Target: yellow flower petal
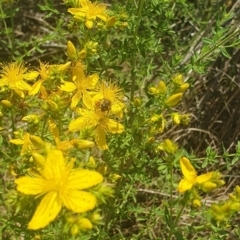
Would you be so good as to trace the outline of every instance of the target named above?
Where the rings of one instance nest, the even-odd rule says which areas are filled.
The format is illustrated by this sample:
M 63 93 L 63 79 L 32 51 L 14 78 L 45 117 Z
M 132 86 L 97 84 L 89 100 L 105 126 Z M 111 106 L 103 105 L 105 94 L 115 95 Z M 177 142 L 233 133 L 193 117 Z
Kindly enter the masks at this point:
M 9 141 L 13 144 L 20 145 L 24 144 L 24 141 L 21 139 L 12 139 Z
M 186 179 L 190 181 L 194 181 L 197 176 L 197 174 L 194 168 L 190 162 L 186 157 L 182 157 L 180 160 L 181 169 L 183 174 Z
M 121 112 L 122 110 L 125 106 L 125 104 L 121 103 L 123 102 L 117 101 L 116 102 L 112 104 L 111 111 L 114 115 L 115 114 Z
M 108 119 L 106 127 L 107 132 L 114 133 L 122 133 L 124 130 L 124 126 L 121 124 L 111 119 Z
M 36 178 L 28 177 L 21 177 L 15 180 L 15 182 L 17 185 L 17 190 L 22 193 L 29 195 L 36 195 L 42 193 L 45 185 L 46 185 L 46 180 L 42 178 L 39 175 L 39 178 L 35 177 Z
M 25 90 L 29 91 L 31 88 L 31 86 L 23 81 L 24 80 L 21 80 L 13 84 L 9 83 L 10 88 L 20 90 Z
M 73 98 L 72 96 L 71 106 L 69 107 L 73 108 L 76 107 L 80 100 L 81 100 L 82 96 L 82 95 L 81 91 L 77 91 L 76 94 L 74 94 Z
M 86 119 L 82 117 L 79 117 L 79 118 L 72 120 L 69 125 L 69 131 L 74 132 L 81 130 L 81 129 L 89 127 L 90 126 L 86 126 Z
M 88 4 L 89 1 L 84 0 L 80 0 L 80 5 L 81 3 L 82 8 L 89 9 Z
M 80 191 L 75 191 L 71 189 L 72 190 L 69 190 L 67 194 L 63 194 L 61 197 L 61 199 L 63 203 L 68 209 L 78 213 L 85 212 L 89 210 L 91 210 L 95 207 L 97 202 L 96 197 L 92 194 L 88 192 Z
M 89 89 L 95 88 L 93 87 L 98 83 L 99 77 L 100 76 L 96 73 L 94 74 L 93 74 L 89 76 L 88 77 L 89 85 Z
M 45 179 L 52 179 L 53 175 L 55 179 L 61 179 L 61 177 L 66 170 L 66 164 L 65 160 L 61 151 L 57 150 L 51 150 L 48 154 L 46 158 L 45 168 L 44 169 L 41 173 L 44 178 L 45 176 Z
M 205 174 L 203 174 L 201 175 L 196 178 L 196 183 L 200 184 L 204 182 L 209 181 L 212 177 L 214 172 L 209 172 Z
M 41 80 L 37 81 L 36 83 L 34 83 L 32 87 L 29 91 L 29 95 L 34 95 L 38 93 L 42 84 L 44 81 L 45 80 Z
M 8 79 L 6 78 L 1 78 L 0 81 L 0 87 L 2 87 L 8 84 Z
M 41 201 L 34 214 L 34 215 L 28 225 L 28 229 L 36 230 L 42 228 L 43 228 L 49 224 L 50 222 L 54 220 L 60 211 L 62 207 L 62 203 L 61 202 L 59 198 L 58 200 L 58 193 L 56 192 L 50 192 L 46 194 Z
M 192 188 L 193 184 L 193 183 L 186 180 L 187 179 L 182 179 L 179 184 L 178 186 L 178 190 L 181 194 L 182 193 Z
M 100 127 L 97 127 L 96 132 L 95 140 L 97 144 L 99 147 L 100 148 L 104 150 L 107 150 L 108 148 L 106 141 L 106 134 L 104 130 Z
M 39 74 L 37 71 L 32 71 L 30 72 L 29 72 L 25 74 L 24 75 L 24 79 L 28 81 L 29 81 L 33 80 L 37 78 Z
M 91 187 L 102 182 L 103 180 L 103 178 L 101 174 L 95 171 L 91 171 L 86 169 L 78 169 L 80 170 L 75 170 L 72 172 L 70 174 L 68 178 L 68 183 L 70 187 L 70 188 L 75 189 L 79 189 L 79 190 Z
M 60 90 L 62 90 L 68 92 L 72 92 L 76 90 L 77 89 L 75 84 L 71 82 L 66 82 L 66 80 L 62 86 L 61 84 Z

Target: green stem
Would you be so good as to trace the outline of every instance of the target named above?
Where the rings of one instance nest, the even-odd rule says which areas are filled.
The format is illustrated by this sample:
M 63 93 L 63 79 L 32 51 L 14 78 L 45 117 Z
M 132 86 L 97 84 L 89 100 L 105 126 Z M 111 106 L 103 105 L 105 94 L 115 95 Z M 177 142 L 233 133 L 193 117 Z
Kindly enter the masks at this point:
M 232 33 L 227 37 L 217 43 L 213 48 L 201 55 L 199 57 L 196 61 L 196 62 L 201 60 L 209 56 L 210 54 L 211 53 L 221 46 L 228 42 L 229 41 L 234 38 L 240 33 L 240 29 L 238 29 Z
M 8 41 L 9 48 L 12 50 L 12 42 L 10 37 L 8 33 L 8 28 L 5 20 L 3 20 L 3 22 L 6 34 Z M 0 1 L 0 10 L 1 16 L 5 16 L 5 14 L 2 8 L 2 3 L 1 5 L 2 1 Z M 12 17 L 10 18 L 12 19 Z M 12 20 L 10 21 L 12 22 Z
M 170 176 L 170 203 L 169 201 L 170 209 L 170 222 L 173 223 L 173 217 L 172 219 L 173 215 L 173 160 L 170 159 L 170 164 L 169 168 Z M 174 229 L 173 224 L 171 230 L 172 231 Z
M 170 240 L 172 236 L 174 233 L 175 228 L 176 228 L 182 213 L 188 202 L 189 196 L 190 194 L 187 192 L 185 196 L 185 200 L 182 202 L 184 202 L 174 221 L 171 227 L 167 240 Z
M 43 123 L 41 135 L 41 138 L 44 139 L 44 134 L 46 125 L 47 125 L 48 116 L 45 116 Z
M 135 93 L 136 79 L 136 57 L 133 56 L 131 60 L 132 69 L 131 74 L 131 88 L 130 97 L 130 101 L 133 102 Z M 135 44 L 135 50 L 137 45 L 137 43 L 136 45 L 137 39 L 137 35 L 140 22 L 141 18 L 141 16 L 143 9 L 144 1 L 146 0 L 139 0 L 138 8 L 137 13 L 137 17 L 135 30 L 133 34 L 133 40 Z M 133 115 L 133 111 L 131 111 L 130 114 L 130 126 L 132 126 L 134 114 Z
M 11 119 L 12 123 L 11 121 L 12 131 L 12 136 L 14 134 L 15 130 L 15 124 L 14 113 L 12 109 L 11 112 Z

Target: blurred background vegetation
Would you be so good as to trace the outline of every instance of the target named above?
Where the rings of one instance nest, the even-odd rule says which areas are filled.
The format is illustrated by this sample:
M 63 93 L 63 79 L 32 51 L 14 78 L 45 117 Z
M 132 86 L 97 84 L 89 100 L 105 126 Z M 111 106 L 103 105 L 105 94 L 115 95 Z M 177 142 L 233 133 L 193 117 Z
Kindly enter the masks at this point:
M 119 51 L 126 50 L 120 62 L 114 62 L 114 58 L 108 61 L 109 70 L 121 84 L 127 85 L 131 71 L 132 62 L 128 62 L 128 55 L 136 51 L 134 58 L 138 59 L 136 68 L 141 69 L 141 80 L 138 84 L 139 91 L 162 77 L 169 77 L 178 72 L 182 73 L 191 86 L 183 101 L 182 112 L 192 112 L 192 122 L 184 128 L 176 127 L 166 132 L 160 137 L 174 139 L 184 148 L 200 157 L 204 157 L 209 146 L 220 155 L 226 151 L 230 153 L 235 151 L 237 143 L 240 139 L 240 58 L 239 31 L 240 1 L 222 0 L 176 0 L 168 1 L 152 0 L 145 2 L 138 28 L 138 45 L 133 45 L 130 37 L 132 33 L 121 33 L 111 36 L 109 50 L 117 56 Z M 67 32 L 69 20 L 66 14 L 67 8 L 61 1 L 54 0 L 36 1 L 29 1 L 25 0 L 15 1 L 0 0 L 0 62 L 23 60 L 34 66 L 38 64 L 39 59 L 52 63 L 64 63 L 67 58 L 65 53 L 67 40 L 77 41 Z M 128 215 L 128 219 L 121 219 L 119 227 L 111 230 L 114 237 L 120 230 L 123 236 L 127 237 L 138 231 L 141 224 L 135 222 L 135 216 Z M 149 199 L 146 193 L 138 193 L 135 200 L 145 205 L 147 209 L 151 202 L 158 204 L 159 199 Z M 128 0 L 123 2 L 127 10 L 136 12 L 138 3 L 132 0 Z M 115 9 L 121 9 L 121 0 L 103 1 L 110 6 L 114 5 Z M 227 185 L 240 184 L 239 179 L 230 176 L 226 179 Z M 237 163 L 231 171 L 231 176 L 240 171 Z M 229 174 L 224 167 L 225 163 L 219 160 L 216 166 L 221 167 Z M 113 66 L 121 66 L 120 71 L 112 73 Z M 136 23 L 135 19 L 129 18 L 129 25 Z M 133 188 L 141 188 L 140 180 Z M 156 230 L 162 226 L 155 226 Z M 138 211 L 137 207 L 134 211 Z

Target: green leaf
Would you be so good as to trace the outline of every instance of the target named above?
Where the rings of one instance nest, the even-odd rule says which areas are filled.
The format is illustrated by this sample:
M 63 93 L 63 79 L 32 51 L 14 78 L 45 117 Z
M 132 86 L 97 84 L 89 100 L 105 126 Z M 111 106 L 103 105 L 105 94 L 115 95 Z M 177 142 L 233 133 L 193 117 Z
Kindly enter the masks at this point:
M 225 57 L 230 58 L 231 58 L 231 57 L 226 50 L 227 49 L 223 46 L 220 46 L 219 48 L 221 52 Z
M 203 40 L 202 38 L 203 42 L 209 44 L 214 45 L 213 40 L 208 38 L 203 38 Z

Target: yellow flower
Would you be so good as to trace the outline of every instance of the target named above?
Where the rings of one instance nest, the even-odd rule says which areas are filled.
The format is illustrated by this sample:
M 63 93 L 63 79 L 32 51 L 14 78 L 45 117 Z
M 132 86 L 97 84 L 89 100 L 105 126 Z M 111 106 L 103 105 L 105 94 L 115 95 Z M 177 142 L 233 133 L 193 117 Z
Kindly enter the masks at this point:
M 212 178 L 214 172 L 211 172 L 197 176 L 197 174 L 194 168 L 190 162 L 186 157 L 182 157 L 180 160 L 181 169 L 184 176 L 184 179 L 181 180 L 178 186 L 178 191 L 181 193 L 191 189 L 195 184 L 201 184 L 208 181 Z
M 80 100 L 83 99 L 84 104 L 87 104 L 90 98 L 90 96 L 87 90 L 93 90 L 95 86 L 98 81 L 99 77 L 98 74 L 93 74 L 87 77 L 85 77 L 84 71 L 84 67 L 80 61 L 79 60 L 73 68 L 72 71 L 73 82 L 64 82 L 60 89 L 67 92 L 75 92 L 75 93 L 72 98 L 70 107 L 72 108 L 76 107 Z
M 22 147 L 20 155 L 22 156 L 27 155 L 31 155 L 31 153 L 35 150 L 39 150 L 39 146 L 34 145 L 33 140 L 32 142 L 33 137 L 41 139 L 39 137 L 32 135 L 28 134 L 30 133 L 25 133 L 23 137 L 21 138 L 23 139 L 18 138 L 20 139 L 12 139 L 9 141 L 13 144 L 18 145 L 22 145 Z M 32 136 L 32 140 L 31 138 Z
M 90 2 L 92 1 L 86 0 L 79 0 L 81 7 L 79 8 L 69 8 L 68 11 L 69 12 L 73 15 L 75 20 L 81 20 L 85 19 L 85 26 L 90 29 L 91 28 L 93 27 L 94 21 L 98 18 L 106 22 L 107 20 L 108 15 L 106 13 L 106 5 L 100 4 L 95 2 L 95 3 Z
M 40 76 L 40 79 L 36 82 L 33 85 L 29 91 L 29 95 L 34 95 L 38 93 L 43 83 L 48 80 L 52 80 L 52 83 L 54 82 L 56 77 L 53 75 L 60 74 L 64 74 L 68 68 L 71 64 L 70 60 L 69 62 L 65 63 L 66 64 L 52 65 L 48 65 L 50 64 L 40 62 L 40 67 L 38 71 Z M 53 87 L 53 86 L 51 83 L 51 87 Z
M 88 109 L 79 109 L 78 112 L 81 116 L 79 118 L 72 120 L 69 126 L 69 131 L 74 132 L 86 129 L 93 129 L 95 136 L 95 140 L 97 144 L 100 148 L 104 150 L 108 149 L 108 147 L 106 141 L 106 133 L 109 132 L 114 134 L 117 133 L 122 133 L 124 129 L 123 125 L 119 123 L 114 120 L 109 118 L 106 116 L 106 112 L 103 112 L 99 110 L 92 109 L 86 110 Z
M 52 133 L 54 140 L 56 144 L 56 149 L 60 150 L 64 152 L 66 152 L 71 149 L 71 148 L 76 147 L 80 149 L 85 149 L 90 148 L 94 146 L 94 143 L 91 141 L 80 139 L 73 139 L 69 141 L 69 140 L 62 141 L 60 140 L 60 136 L 58 128 L 56 124 L 53 120 L 49 120 L 48 123 L 51 134 Z
M 11 89 L 13 90 L 20 91 L 19 94 L 21 95 L 22 91 L 27 90 L 27 91 L 31 89 L 31 86 L 23 80 L 30 81 L 35 80 L 38 76 L 38 72 L 36 71 L 28 71 L 28 68 L 26 67 L 21 63 L 13 62 L 14 63 L 5 64 L 1 64 L 0 79 L 0 87 L 7 86 Z
M 57 150 L 51 150 L 47 155 L 44 168 L 39 173 L 35 173 L 32 177 L 28 176 L 21 177 L 15 180 L 17 186 L 17 190 L 26 195 L 44 195 L 33 216 L 28 225 L 28 229 L 37 230 L 46 226 L 55 219 L 63 206 L 76 213 L 82 213 L 91 210 L 96 206 L 97 200 L 95 196 L 91 193 L 83 190 L 91 187 L 102 182 L 103 178 L 101 174 L 97 172 L 84 169 L 73 169 L 73 161 L 67 163 L 63 156 L 62 152 Z
M 97 93 L 93 96 L 93 101 L 95 104 L 99 101 L 103 99 L 105 99 L 109 101 L 110 105 L 110 113 L 118 115 L 118 117 L 122 117 L 123 113 L 122 115 L 123 108 L 125 107 L 125 104 L 122 102 L 124 97 L 122 89 L 120 89 L 116 84 L 109 82 L 111 83 L 107 83 L 104 81 L 100 82 L 102 83 L 97 84 L 96 89 Z

